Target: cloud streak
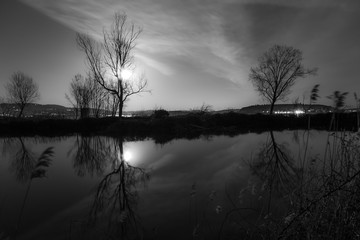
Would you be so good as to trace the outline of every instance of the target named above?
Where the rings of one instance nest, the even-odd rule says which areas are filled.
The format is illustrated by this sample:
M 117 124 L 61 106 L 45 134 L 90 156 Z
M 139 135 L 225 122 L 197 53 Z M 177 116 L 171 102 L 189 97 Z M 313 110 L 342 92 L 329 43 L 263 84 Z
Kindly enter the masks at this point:
M 333 58 L 345 52 L 350 53 L 356 49 L 356 44 L 360 39 L 359 34 L 343 31 L 345 25 L 354 30 L 358 27 L 356 22 L 360 22 L 359 15 L 360 3 L 349 0 L 340 1 L 334 0 L 275 0 L 271 1 L 261 0 L 204 0 L 200 1 L 190 0 L 177 1 L 159 0 L 108 0 L 104 1 L 88 0 L 66 0 L 60 1 L 38 0 L 21 0 L 25 3 L 59 22 L 76 31 L 87 33 L 100 40 L 103 27 L 111 24 L 114 11 L 125 11 L 135 24 L 142 26 L 144 30 L 138 41 L 136 56 L 140 62 L 166 76 L 171 76 L 174 81 L 180 81 L 191 86 L 191 81 L 200 81 L 201 74 L 210 81 L 219 81 L 218 88 L 224 80 L 233 83 L 233 87 L 238 87 L 240 92 L 248 91 L 251 87 L 247 80 L 249 68 L 255 63 L 258 56 L 274 44 L 285 44 L 294 46 L 303 50 L 306 64 L 318 66 L 324 77 L 317 77 L 318 82 L 325 84 L 333 66 L 331 62 L 323 56 Z M 244 99 L 239 100 L 247 104 L 255 103 L 257 98 L 254 92 L 252 98 L 247 92 Z M 355 71 L 347 68 L 346 73 L 349 83 L 355 81 Z M 301 92 L 315 84 L 310 81 L 304 81 L 299 86 Z M 359 57 L 351 55 L 351 59 L 343 60 L 347 66 L 352 66 L 351 62 L 358 61 Z M 346 74 L 339 68 L 336 75 Z M 342 45 L 342 49 L 334 49 L 334 45 Z M 188 79 L 184 79 L 181 73 L 186 72 Z M 337 83 L 331 82 L 330 87 L 337 87 Z M 302 95 L 299 91 L 295 91 L 294 95 Z M 322 44 L 325 40 L 330 43 Z
M 229 64 L 235 67 L 238 65 L 237 56 L 241 50 L 239 46 L 235 46 L 226 39 L 223 28 L 223 17 L 219 11 L 221 5 L 216 2 L 210 4 L 194 1 L 181 1 L 177 2 L 159 1 L 154 0 L 148 1 L 102 1 L 100 5 L 98 1 L 91 0 L 67 1 L 45 1 L 41 0 L 29 1 L 25 0 L 24 2 L 46 14 L 46 15 L 79 32 L 86 32 L 96 38 L 100 38 L 103 27 L 111 24 L 113 15 L 115 10 L 125 11 L 133 21 L 144 28 L 144 32 L 139 40 L 138 47 L 140 54 L 145 54 L 139 58 L 143 60 L 149 65 L 163 71 L 164 75 L 170 73 L 169 67 L 163 67 L 167 64 L 156 58 L 158 54 L 190 58 L 189 61 L 198 62 L 206 69 L 222 69 Z M 212 53 L 210 62 L 200 56 L 207 53 Z M 152 61 L 148 56 L 152 56 Z

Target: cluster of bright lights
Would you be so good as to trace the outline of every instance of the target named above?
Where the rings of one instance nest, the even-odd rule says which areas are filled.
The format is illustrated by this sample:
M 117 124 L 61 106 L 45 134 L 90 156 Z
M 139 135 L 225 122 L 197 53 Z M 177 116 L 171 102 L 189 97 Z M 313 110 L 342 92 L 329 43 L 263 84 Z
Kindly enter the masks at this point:
M 297 110 L 291 111 L 276 111 L 273 113 L 278 114 L 294 114 L 298 115 L 306 113 L 302 110 L 298 109 Z
M 289 111 L 276 111 L 273 113 L 278 114 L 292 114 L 295 112 Z
M 294 112 L 297 116 L 298 115 L 306 113 L 302 110 L 298 109 L 299 110 L 295 110 Z

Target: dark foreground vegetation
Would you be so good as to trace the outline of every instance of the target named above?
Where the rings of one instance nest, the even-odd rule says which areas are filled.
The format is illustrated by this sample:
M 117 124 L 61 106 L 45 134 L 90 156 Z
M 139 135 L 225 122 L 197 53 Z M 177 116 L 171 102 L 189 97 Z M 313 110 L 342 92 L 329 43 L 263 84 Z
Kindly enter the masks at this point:
M 319 130 L 330 130 L 331 119 L 336 118 L 336 129 L 353 131 L 357 129 L 357 118 L 356 113 L 331 113 L 311 115 L 302 115 L 298 116 L 294 115 L 265 115 L 259 114 L 253 115 L 249 115 L 230 112 L 225 114 L 190 114 L 183 116 L 170 117 L 164 116 L 158 118 L 154 117 L 140 117 L 124 118 L 120 120 L 117 118 L 89 118 L 77 120 L 63 119 L 22 119 L 10 118 L 0 120 L 0 136 L 62 136 L 78 134 L 131 137 L 151 137 L 155 139 L 160 138 L 193 137 L 197 137 L 203 134 L 218 134 L 235 135 L 240 133 L 253 132 L 261 132 L 271 130 L 284 130 L 307 129 L 309 128 Z

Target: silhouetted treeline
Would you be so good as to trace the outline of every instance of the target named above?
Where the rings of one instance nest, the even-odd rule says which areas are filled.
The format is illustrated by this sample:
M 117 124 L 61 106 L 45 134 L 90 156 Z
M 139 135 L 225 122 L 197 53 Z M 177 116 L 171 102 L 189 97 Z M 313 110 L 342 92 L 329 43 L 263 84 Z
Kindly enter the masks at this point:
M 0 136 L 61 136 L 79 134 L 117 136 L 144 138 L 149 137 L 161 139 L 188 137 L 188 138 L 197 137 L 203 134 L 219 134 L 234 135 L 247 132 L 261 132 L 270 130 L 303 129 L 308 129 L 308 119 L 307 115 L 293 116 L 273 115 L 273 116 L 257 114 L 258 115 L 249 115 L 230 112 L 225 114 L 189 114 L 185 116 L 169 117 L 160 118 L 142 117 L 124 118 L 122 122 L 115 118 L 103 118 L 99 119 L 89 118 L 79 120 L 61 119 L 34 120 L 22 119 L 12 119 L 0 120 Z M 356 126 L 357 122 L 356 113 L 337 113 L 337 130 L 356 130 Z M 329 130 L 330 125 L 333 114 L 331 113 L 311 115 L 311 129 L 324 130 Z

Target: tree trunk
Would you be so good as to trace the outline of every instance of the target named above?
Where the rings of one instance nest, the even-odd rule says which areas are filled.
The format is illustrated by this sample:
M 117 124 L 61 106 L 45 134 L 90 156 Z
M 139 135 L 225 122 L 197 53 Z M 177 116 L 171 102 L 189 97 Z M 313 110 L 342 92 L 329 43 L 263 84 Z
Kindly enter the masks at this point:
M 80 111 L 80 117 L 81 119 L 89 117 L 89 113 L 90 109 L 88 108 L 81 108 Z
M 20 106 L 20 112 L 18 116 L 19 119 L 22 115 L 23 111 L 25 107 L 25 105 L 21 105 L 23 106 Z
M 273 101 L 270 106 L 269 116 L 270 115 L 274 114 L 273 113 L 275 101 Z
M 119 117 L 121 120 L 123 111 L 124 99 L 124 91 L 123 84 L 122 80 L 119 80 L 119 91 L 120 89 L 119 94 Z
M 277 143 L 276 143 L 274 135 L 272 130 L 270 131 L 271 141 L 272 139 L 272 144 L 274 152 L 275 160 L 278 162 L 280 158 L 279 157 Z
M 119 107 L 119 118 L 121 119 L 122 118 L 123 108 L 123 102 L 124 101 L 120 100 Z

